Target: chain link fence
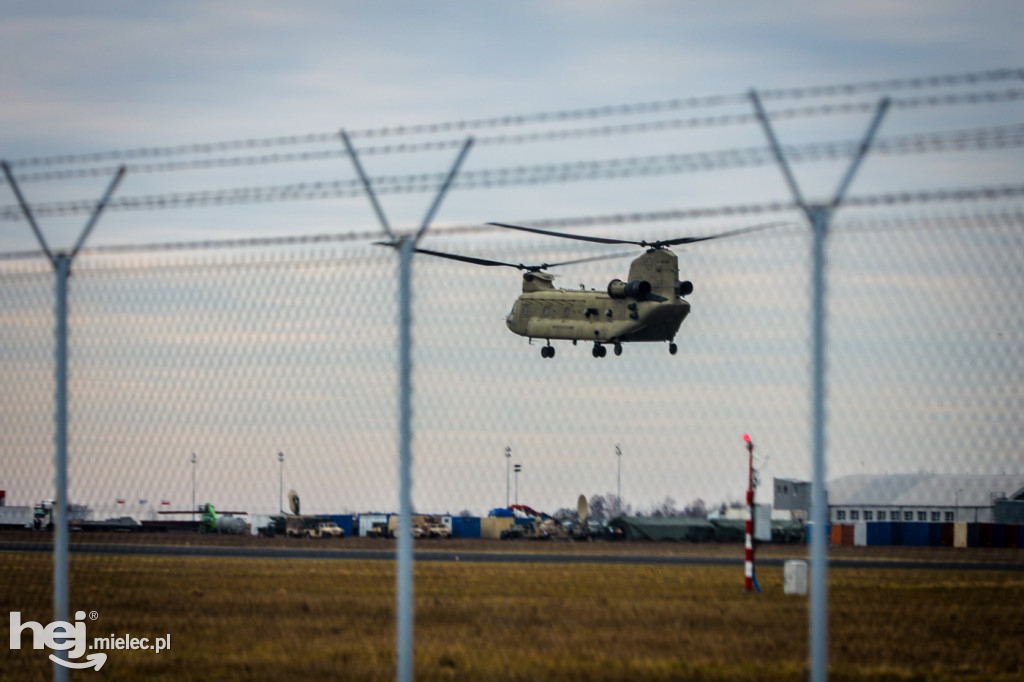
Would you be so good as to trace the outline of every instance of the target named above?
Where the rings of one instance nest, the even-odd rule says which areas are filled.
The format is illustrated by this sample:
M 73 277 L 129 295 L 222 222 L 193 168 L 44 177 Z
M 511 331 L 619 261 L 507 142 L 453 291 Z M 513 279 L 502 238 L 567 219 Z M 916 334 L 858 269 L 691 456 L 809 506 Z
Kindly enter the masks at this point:
M 693 282 L 692 309 L 676 337 L 677 355 L 664 342 L 623 344 L 623 354 L 594 357 L 588 342 L 554 341 L 555 358 L 541 357 L 546 341 L 511 334 L 505 320 L 523 287 L 520 272 L 416 255 L 413 270 L 413 512 L 448 519 L 489 519 L 490 511 L 520 504 L 566 520 L 575 517 L 579 495 L 589 499 L 595 522 L 618 515 L 701 518 L 743 505 L 749 476 L 744 433 L 758 444 L 761 502 L 771 502 L 769 480 L 812 478 L 810 229 L 794 205 L 777 203 L 582 221 L 589 234 L 643 241 L 716 234 L 772 219 L 784 223 L 771 229 L 677 248 L 682 279 Z M 247 514 L 253 531 L 290 507 L 290 491 L 298 492 L 303 513 L 347 520 L 350 536 L 378 530 L 398 508 L 398 279 L 395 253 L 364 235 L 84 250 L 73 261 L 69 301 L 69 499 L 77 521 L 99 522 L 127 517 L 154 530 L 172 518 L 191 519 L 199 504 Z M 873 179 L 875 194 L 838 212 L 827 249 L 826 470 L 828 480 L 859 475 L 935 474 L 985 476 L 992 495 L 1013 496 L 1024 489 L 1019 443 L 1024 433 L 1024 234 L 1017 187 L 966 194 L 895 195 L 876 192 L 907 163 L 903 156 Z M 30 508 L 54 497 L 54 272 L 44 257 L 22 252 L 0 256 L 0 451 L 6 507 Z M 614 248 L 477 226 L 430 230 L 419 247 L 528 266 L 606 255 Z M 620 258 L 553 268 L 557 287 L 604 291 L 611 279 L 624 279 L 640 248 Z M 143 590 L 104 556 L 76 557 L 93 572 L 111 571 L 111 584 L 84 595 L 72 585 L 72 602 L 111 595 L 117 582 L 129 599 Z M 393 657 L 368 655 L 350 635 L 342 659 L 364 661 L 371 678 L 391 675 Z M 215 604 L 190 637 L 221 638 Z M 323 600 L 339 610 L 369 608 L 345 590 Z M 506 630 L 541 619 L 534 612 L 492 626 Z M 764 149 L 740 166 L 771 164 Z M 460 657 L 441 653 L 441 667 L 459 667 Z M 32 558 L 18 558 L 11 570 L 32 571 Z M 981 199 L 989 204 L 986 214 L 962 208 Z M 38 607 L 50 589 L 41 583 L 31 602 Z M 377 614 L 392 637 L 393 613 Z M 315 610 L 315 594 L 295 607 Z M 609 161 L 604 180 L 620 171 Z M 197 582 L 187 598 L 205 595 Z M 1000 150 L 1020 144 L 1000 138 Z

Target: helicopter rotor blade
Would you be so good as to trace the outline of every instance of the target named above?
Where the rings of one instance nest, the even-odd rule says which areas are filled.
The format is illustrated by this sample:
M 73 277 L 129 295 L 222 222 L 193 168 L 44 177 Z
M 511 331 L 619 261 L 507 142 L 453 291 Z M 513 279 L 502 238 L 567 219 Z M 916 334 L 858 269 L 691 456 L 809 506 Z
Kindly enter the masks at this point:
M 643 247 L 660 248 L 671 246 L 694 243 L 740 235 L 783 225 L 792 224 L 787 221 L 779 221 L 744 227 L 713 235 L 693 237 L 681 237 L 672 239 L 652 241 L 616 239 L 573 234 L 544 230 L 536 228 L 493 222 L 487 223 L 490 225 L 551 236 L 603 244 L 629 244 Z
M 510 267 L 522 270 L 527 270 L 531 267 L 521 264 L 517 264 L 493 260 L 443 252 L 419 248 L 415 248 L 415 252 L 467 263 L 485 266 L 503 266 Z
M 637 241 L 597 237 L 557 232 L 522 226 L 493 222 L 486 224 L 505 228 L 529 232 L 551 236 L 603 244 L 628 244 L 644 246 L 644 242 Z
M 555 263 L 543 264 L 540 269 L 544 269 L 582 263 L 622 258 L 630 256 L 636 256 L 635 252 L 620 252 L 618 253 L 577 259 Z
M 415 248 L 415 252 L 467 263 L 485 266 L 504 266 L 526 271 L 534 272 L 562 266 L 597 261 L 614 259 L 634 255 L 632 252 L 622 252 L 615 254 L 602 255 L 554 263 L 545 263 L 534 265 L 519 264 L 444 252 L 420 248 Z M 395 247 L 393 242 L 375 242 L 376 245 Z
M 790 221 L 775 221 L 740 228 L 712 235 L 697 237 L 682 237 L 673 239 L 656 241 L 649 244 L 651 246 L 673 246 L 736 236 L 780 226 L 792 224 Z

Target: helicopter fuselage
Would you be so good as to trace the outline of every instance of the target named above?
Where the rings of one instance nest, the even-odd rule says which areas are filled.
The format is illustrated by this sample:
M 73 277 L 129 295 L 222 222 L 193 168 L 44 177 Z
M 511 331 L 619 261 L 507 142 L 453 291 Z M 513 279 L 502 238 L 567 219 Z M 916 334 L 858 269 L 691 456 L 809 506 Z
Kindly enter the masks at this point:
M 676 255 L 667 249 L 653 249 L 634 260 L 630 268 L 629 281 L 613 280 L 604 291 L 593 289 L 560 289 L 553 286 L 553 276 L 543 272 L 528 272 L 523 275 L 523 291 L 505 320 L 511 332 L 528 338 L 587 341 L 597 344 L 610 343 L 672 341 L 690 310 L 690 304 L 682 297 L 692 292 L 692 285 L 678 280 L 678 263 Z

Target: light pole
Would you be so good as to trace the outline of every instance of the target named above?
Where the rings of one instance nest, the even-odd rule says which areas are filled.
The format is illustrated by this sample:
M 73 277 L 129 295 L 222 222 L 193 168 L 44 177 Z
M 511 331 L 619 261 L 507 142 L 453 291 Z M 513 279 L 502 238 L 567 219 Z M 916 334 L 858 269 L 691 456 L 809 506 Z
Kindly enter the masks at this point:
M 192 520 L 195 521 L 196 499 L 196 470 L 197 456 L 193 452 L 191 456 L 192 472 Z
M 516 475 L 515 478 L 515 502 L 518 506 L 518 474 L 521 472 L 522 468 L 521 464 L 514 464 L 514 471 Z
M 618 462 L 617 496 L 617 516 L 622 514 L 621 493 L 621 460 L 622 452 L 620 444 L 616 444 L 615 448 Z
M 279 464 L 279 513 L 283 513 L 283 468 L 284 456 L 283 452 L 279 452 L 277 456 Z
M 505 450 L 505 454 L 507 466 L 506 485 L 506 508 L 508 508 L 510 503 L 510 481 L 511 477 L 510 470 L 511 465 L 510 461 L 511 455 L 511 450 L 510 446 L 506 446 Z

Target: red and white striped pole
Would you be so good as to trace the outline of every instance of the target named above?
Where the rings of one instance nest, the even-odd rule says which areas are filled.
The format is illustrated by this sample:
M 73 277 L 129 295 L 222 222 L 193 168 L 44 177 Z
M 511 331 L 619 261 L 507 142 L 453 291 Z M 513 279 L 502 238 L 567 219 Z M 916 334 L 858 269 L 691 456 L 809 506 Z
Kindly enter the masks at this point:
M 753 509 L 754 501 L 753 446 L 752 440 L 748 434 L 744 434 L 743 439 L 747 443 L 748 455 L 748 487 L 746 499 L 747 503 L 747 516 L 745 526 L 745 592 L 750 593 L 754 591 L 754 566 L 753 537 Z

